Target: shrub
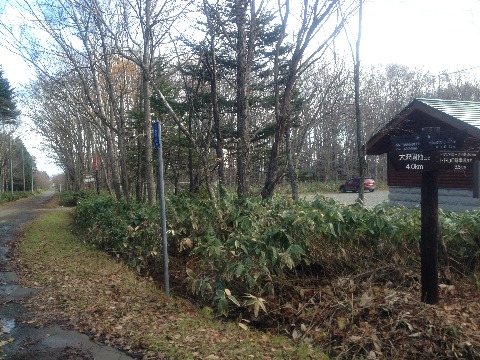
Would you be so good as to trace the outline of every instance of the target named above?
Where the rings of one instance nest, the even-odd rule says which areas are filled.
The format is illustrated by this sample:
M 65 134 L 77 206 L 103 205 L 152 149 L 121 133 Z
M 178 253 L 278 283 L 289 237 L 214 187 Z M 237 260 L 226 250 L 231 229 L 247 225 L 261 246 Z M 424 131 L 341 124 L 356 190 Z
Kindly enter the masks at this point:
M 92 191 L 80 191 L 64 190 L 59 193 L 59 203 L 61 206 L 70 207 L 75 207 L 78 203 L 80 201 L 83 199 L 87 199 L 91 197 L 95 197 L 96 193 Z
M 402 264 L 407 268 L 419 267 L 420 211 L 383 205 L 372 208 L 363 208 L 358 205 L 346 206 L 320 196 L 311 202 L 275 198 L 266 202 L 260 198 L 236 199 L 231 194 L 214 200 L 185 194 L 168 196 L 167 205 L 167 220 L 169 247 L 169 255 L 182 263 L 186 270 L 190 291 L 205 301 L 214 303 L 221 314 L 228 314 L 231 304 L 251 309 L 256 315 L 266 307 L 265 299 L 281 289 L 283 283 L 306 274 L 321 276 L 367 273 L 379 267 L 397 267 Z M 160 215 L 157 207 L 135 202 L 118 201 L 108 196 L 83 198 L 78 204 L 75 213 L 76 225 L 88 232 L 87 239 L 98 247 L 124 259 L 131 266 L 143 273 L 156 274 L 160 267 Z M 479 268 L 480 256 L 479 246 L 480 212 L 457 214 L 440 212 L 449 254 L 460 272 Z
M 31 196 L 31 194 L 30 192 L 22 191 L 14 191 L 13 193 L 11 192 L 2 192 L 0 198 L 0 203 L 5 203 L 15 201 L 19 199 Z
M 131 266 L 141 273 L 149 273 L 157 271 L 158 265 L 159 242 L 160 234 L 158 214 L 158 209 L 136 202 L 118 201 L 109 196 L 100 196 L 96 197 L 89 197 L 79 202 L 74 213 L 75 224 L 88 233 L 87 240 L 96 246 L 116 256 L 121 257 Z

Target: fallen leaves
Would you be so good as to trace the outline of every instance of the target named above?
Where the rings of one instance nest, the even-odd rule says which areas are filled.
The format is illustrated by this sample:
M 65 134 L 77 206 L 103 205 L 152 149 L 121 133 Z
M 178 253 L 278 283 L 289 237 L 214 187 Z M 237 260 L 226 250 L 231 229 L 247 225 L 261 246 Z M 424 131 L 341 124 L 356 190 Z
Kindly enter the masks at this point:
M 47 236 L 37 248 L 35 255 L 22 263 L 23 275 L 28 286 L 42 287 L 43 291 L 33 297 L 29 305 L 37 310 L 35 319 L 28 319 L 39 326 L 53 320 L 62 319 L 98 341 L 121 348 L 133 355 L 151 359 L 162 359 L 167 357 L 224 359 L 229 358 L 321 358 L 318 348 L 324 349 L 331 357 L 376 359 L 457 358 L 480 358 L 480 317 L 479 290 L 461 279 L 453 285 L 440 285 L 441 303 L 437 307 L 420 303 L 418 277 L 412 269 L 401 269 L 402 259 L 393 260 L 394 265 L 382 268 L 402 278 L 399 282 L 392 276 L 381 279 L 357 275 L 338 277 L 304 278 L 293 284 L 278 284 L 275 296 L 249 297 L 249 305 L 254 311 L 255 319 L 244 319 L 230 324 L 216 321 L 212 309 L 207 306 L 200 310 L 193 304 L 178 297 L 165 298 L 152 279 L 141 278 L 121 264 L 97 252 L 81 247 L 63 251 L 69 255 L 61 258 L 55 251 L 57 244 L 49 245 Z M 254 323 L 286 334 L 294 341 L 275 340 L 274 335 L 256 332 Z M 232 296 L 227 288 L 224 296 Z
M 4 340 L 0 340 L 0 347 L 2 347 L 14 341 L 15 339 L 11 337 L 8 338 Z
M 17 255 L 21 261 L 19 268 L 22 272 L 22 280 L 27 287 L 35 283 L 43 289 L 28 301 L 28 305 L 34 312 L 34 317 L 28 320 L 37 326 L 61 321 L 88 335 L 94 340 L 122 349 L 133 356 L 145 359 L 184 358 L 265 358 L 293 357 L 301 348 L 304 353 L 314 353 L 310 348 L 300 344 L 284 349 L 275 342 L 290 343 L 289 338 L 283 337 L 279 340 L 275 336 L 265 335 L 256 331 L 244 320 L 238 324 L 219 321 L 212 312 L 199 310 L 194 304 L 182 298 L 173 296 L 166 298 L 161 290 L 151 278 L 142 278 L 121 263 L 100 252 L 87 247 L 70 233 L 51 237 L 51 226 L 42 230 L 42 242 L 22 244 L 32 255 L 28 258 L 21 254 Z M 258 313 L 265 313 L 264 298 L 251 298 L 253 307 L 258 306 Z M 55 221 L 60 221 L 63 217 L 53 214 Z M 63 227 L 58 225 L 56 233 L 60 233 Z M 59 246 L 63 250 L 58 253 Z M 232 295 L 227 291 L 226 296 Z
M 440 305 L 436 306 L 427 305 L 419 301 L 419 284 L 414 281 L 407 286 L 393 287 L 391 281 L 375 282 L 370 279 L 355 282 L 353 278 L 321 279 L 309 291 L 304 287 L 301 292 L 296 293 L 293 289 L 284 288 L 283 299 L 290 309 L 302 309 L 297 313 L 283 311 L 269 315 L 277 319 L 283 316 L 285 324 L 290 324 L 290 333 L 293 340 L 304 339 L 313 339 L 313 343 L 328 351 L 331 356 L 343 358 L 390 358 L 401 359 L 433 357 L 446 358 L 456 357 L 479 358 L 480 354 L 480 305 L 478 301 L 479 292 L 466 282 L 459 281 L 454 285 L 441 286 L 443 294 Z M 309 326 L 303 326 L 308 322 Z

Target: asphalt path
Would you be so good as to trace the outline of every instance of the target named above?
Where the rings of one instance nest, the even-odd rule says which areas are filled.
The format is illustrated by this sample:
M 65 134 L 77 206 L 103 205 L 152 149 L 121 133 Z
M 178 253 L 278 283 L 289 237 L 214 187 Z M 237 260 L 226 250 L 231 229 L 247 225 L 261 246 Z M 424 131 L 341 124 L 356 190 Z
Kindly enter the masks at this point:
M 91 341 L 88 336 L 59 325 L 37 328 L 29 325 L 31 317 L 30 311 L 22 305 L 22 301 L 41 289 L 29 289 L 21 287 L 18 283 L 18 276 L 10 262 L 10 245 L 15 241 L 23 225 L 32 220 L 43 211 L 50 211 L 43 206 L 55 194 L 51 192 L 0 206 L 0 359 L 19 360 L 29 359 L 36 360 L 127 360 L 132 358 L 111 347 L 105 346 Z
M 388 190 L 376 190 L 373 192 L 365 192 L 365 207 L 373 207 L 382 203 L 388 201 Z M 347 204 L 347 205 L 354 204 L 358 197 L 358 193 L 343 193 L 339 192 L 337 193 L 330 193 L 320 194 L 320 195 L 331 198 L 335 200 L 340 203 Z M 300 197 L 306 200 L 313 200 L 316 195 L 301 195 Z

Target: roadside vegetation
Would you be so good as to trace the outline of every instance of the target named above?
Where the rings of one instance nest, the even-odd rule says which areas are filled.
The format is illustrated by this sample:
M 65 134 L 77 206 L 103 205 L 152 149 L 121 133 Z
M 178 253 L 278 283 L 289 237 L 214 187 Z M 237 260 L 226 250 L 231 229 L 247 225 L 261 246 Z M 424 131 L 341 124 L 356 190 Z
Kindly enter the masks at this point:
M 119 348 L 135 358 L 144 359 L 185 359 L 200 358 L 204 359 L 265 358 L 323 358 L 322 353 L 310 345 L 292 342 L 286 336 L 260 332 L 253 329 L 245 330 L 233 322 L 222 321 L 215 315 L 210 307 L 199 308 L 196 304 L 180 296 L 165 297 L 154 281 L 148 277 L 142 277 L 121 262 L 85 243 L 82 238 L 72 232 L 72 208 L 57 208 L 50 212 L 43 214 L 26 228 L 24 239 L 16 250 L 22 277 L 28 286 L 44 289 L 28 301 L 28 306 L 35 310 L 35 316 L 28 321 L 40 326 L 54 322 L 63 322 L 99 341 Z
M 163 280 L 158 207 L 116 200 L 109 196 L 92 196 L 87 193 L 65 193 L 60 200 L 77 203 L 73 216 L 77 236 L 69 232 L 70 210 L 43 218 L 32 225 L 22 246 L 23 264 L 31 274 L 32 281 L 59 289 L 54 297 L 64 316 L 74 313 L 71 322 L 78 328 L 97 338 L 156 358 L 167 353 L 172 357 L 246 358 L 250 355 L 267 358 L 319 358 L 321 349 L 331 358 L 477 358 L 480 354 L 479 320 L 480 306 L 477 301 L 480 289 L 480 216 L 478 212 L 458 214 L 441 212 L 442 228 L 450 262 L 450 275 L 441 285 L 441 303 L 437 307 L 420 303 L 420 268 L 419 259 L 420 215 L 418 210 L 378 206 L 372 209 L 341 205 L 320 195 L 313 202 L 293 201 L 281 196 L 266 202 L 257 197 L 240 201 L 229 195 L 215 200 L 188 195 L 168 196 L 167 217 L 172 298 L 166 299 L 160 294 Z M 52 227 L 64 233 L 51 236 Z M 73 247 L 66 254 L 58 249 Z
M 5 192 L 5 191 L 0 194 L 0 205 L 9 202 L 15 201 L 19 199 L 28 197 L 32 195 L 32 193 L 27 191 L 23 191 Z

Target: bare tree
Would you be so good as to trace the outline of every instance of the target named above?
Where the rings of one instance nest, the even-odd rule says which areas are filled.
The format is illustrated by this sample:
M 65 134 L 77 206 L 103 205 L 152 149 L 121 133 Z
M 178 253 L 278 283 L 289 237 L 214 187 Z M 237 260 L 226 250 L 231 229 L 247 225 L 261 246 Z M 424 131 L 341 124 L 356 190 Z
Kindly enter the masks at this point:
M 219 28 L 218 19 L 218 9 L 209 4 L 207 0 L 203 0 L 203 11 L 206 18 L 206 23 L 208 35 L 208 48 L 209 50 L 205 56 L 204 62 L 209 74 L 211 98 L 211 105 L 212 115 L 214 120 L 215 142 L 216 158 L 218 178 L 219 192 L 221 196 L 225 196 L 225 171 L 224 148 L 224 141 L 221 129 L 221 116 L 219 108 L 219 97 L 218 80 L 216 44 L 217 40 L 217 29 Z
M 348 148 L 345 143 L 347 139 L 352 137 L 348 128 L 350 121 L 348 112 L 351 102 L 351 71 L 347 67 L 344 61 L 326 61 L 317 64 L 304 73 L 299 83 L 301 89 L 302 105 L 301 111 L 296 120 L 298 124 L 292 131 L 292 147 L 294 153 L 299 154 L 297 160 L 299 164 L 298 172 L 306 179 L 321 181 L 336 181 L 345 172 L 343 159 L 349 157 Z
M 276 185 L 282 176 L 279 172 L 279 160 L 286 132 L 291 125 L 290 117 L 291 103 L 294 92 L 295 85 L 300 75 L 325 54 L 326 47 L 338 34 L 343 27 L 347 18 L 353 11 L 351 7 L 347 7 L 346 16 L 336 17 L 344 2 L 338 0 L 328 1 L 314 0 L 311 4 L 308 0 L 304 0 L 302 9 L 300 26 L 295 37 L 295 43 L 288 60 L 288 69 L 286 74 L 280 74 L 280 54 L 278 50 L 283 44 L 286 38 L 287 25 L 290 14 L 290 1 L 286 0 L 279 9 L 281 21 L 282 34 L 278 37 L 277 50 L 275 57 L 275 112 L 276 128 L 268 165 L 266 178 L 262 193 L 264 199 L 272 196 Z M 312 48 L 312 40 L 318 38 L 319 45 Z M 290 174 L 292 185 L 296 182 L 294 174 Z M 298 194 L 291 194 L 297 197 Z
M 356 42 L 354 62 L 355 62 L 354 71 L 355 107 L 356 130 L 357 148 L 357 152 L 359 167 L 360 184 L 358 194 L 358 201 L 363 207 L 364 201 L 364 185 L 366 161 L 366 154 L 363 125 L 362 121 L 360 105 L 360 48 L 362 29 L 363 0 L 359 0 L 358 34 Z
M 186 1 L 179 3 L 173 0 L 129 0 L 121 2 L 120 8 L 123 18 L 123 38 L 116 38 L 117 44 L 117 50 L 122 56 L 138 65 L 142 74 L 142 84 L 143 114 L 145 159 L 144 163 L 148 202 L 152 204 L 155 200 L 155 186 L 153 166 L 153 160 L 151 104 L 152 89 L 154 85 L 156 64 L 154 59 L 159 56 L 160 47 L 169 39 L 171 28 L 188 7 L 192 1 Z M 136 36 L 139 29 L 142 36 Z
M 32 36 L 24 38 L 15 38 L 14 30 L 10 32 L 14 39 L 14 45 L 27 61 L 34 65 L 38 75 L 50 80 L 50 86 L 55 85 L 60 93 L 64 90 L 70 91 L 70 99 L 82 99 L 76 103 L 81 105 L 82 109 L 96 126 L 96 130 L 103 132 L 102 139 L 106 144 L 106 159 L 109 180 L 113 186 L 113 190 L 118 198 L 122 197 L 122 189 L 118 165 L 118 153 L 124 154 L 124 149 L 118 149 L 118 145 L 123 146 L 118 140 L 119 127 L 119 104 L 114 82 L 114 56 L 107 38 L 108 28 L 104 25 L 108 22 L 101 17 L 103 13 L 100 2 L 75 2 L 71 1 L 59 2 L 53 0 L 48 3 L 35 6 L 24 0 L 23 10 L 30 22 L 23 24 L 27 28 L 31 25 L 35 30 L 31 33 L 43 32 L 44 36 L 41 41 Z M 77 88 L 65 87 L 65 73 L 70 78 L 76 77 Z M 123 190 L 128 198 L 128 185 Z

